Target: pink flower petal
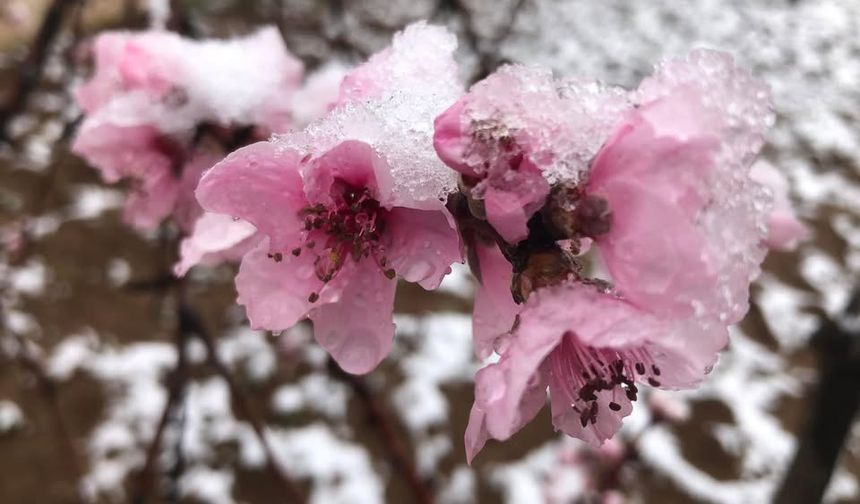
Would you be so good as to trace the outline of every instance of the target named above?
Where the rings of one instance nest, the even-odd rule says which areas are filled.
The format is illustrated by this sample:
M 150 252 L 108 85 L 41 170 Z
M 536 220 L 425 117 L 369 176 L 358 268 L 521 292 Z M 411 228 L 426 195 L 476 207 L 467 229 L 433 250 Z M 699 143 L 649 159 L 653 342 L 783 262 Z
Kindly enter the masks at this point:
M 390 351 L 394 336 L 394 325 L 392 321 L 393 305 L 396 282 L 385 277 L 373 261 L 363 260 L 337 276 L 333 283 L 344 283 L 339 300 L 315 308 L 310 315 L 314 323 L 314 334 L 318 343 L 325 348 L 345 371 L 355 374 L 364 374 L 374 369 Z
M 484 422 L 486 430 L 490 437 L 499 440 L 508 439 L 536 416 L 546 403 L 546 391 L 548 383 L 548 370 L 543 364 L 546 357 L 554 347 L 549 339 L 543 337 L 542 341 L 525 344 L 521 339 L 514 342 L 498 363 L 490 365 L 478 371 L 475 377 L 475 407 L 485 412 Z
M 750 174 L 752 179 L 765 187 L 771 192 L 773 199 L 773 207 L 768 219 L 768 232 L 765 242 L 769 248 L 786 251 L 793 250 L 802 241 L 808 239 L 811 233 L 808 227 L 797 219 L 790 197 L 790 187 L 787 178 L 775 167 L 769 163 L 761 161 L 753 165 Z
M 177 276 L 184 276 L 190 268 L 198 264 L 214 265 L 224 261 L 230 261 L 239 259 L 248 252 L 253 249 L 261 238 L 254 227 L 249 223 L 236 220 L 230 216 L 212 213 L 204 213 L 196 222 L 190 235 L 182 240 L 180 247 L 180 260 L 174 267 L 174 271 Z
M 475 457 L 481 450 L 490 437 L 486 427 L 485 419 L 486 415 L 476 404 L 473 404 L 464 436 L 464 442 L 465 446 L 467 463 L 471 465 Z
M 143 180 L 141 184 L 129 191 L 126 201 L 123 215 L 125 222 L 139 229 L 151 229 L 157 227 L 160 222 L 170 215 L 178 198 L 179 190 L 178 181 L 168 172 L 163 172 L 159 175 L 150 176 Z
M 432 290 L 438 287 L 444 276 L 451 271 L 450 267 L 453 262 L 462 262 L 461 247 L 455 224 L 448 219 L 447 211 L 426 211 L 398 207 L 391 210 L 386 217 L 385 246 L 388 265 L 396 271 L 398 276 L 409 282 L 418 283 L 427 290 Z
M 305 192 L 309 200 L 315 203 L 331 204 L 331 196 L 332 186 L 336 179 L 355 188 L 368 188 L 374 195 L 376 200 L 386 207 L 389 202 L 391 190 L 393 183 L 390 170 L 385 162 L 373 148 L 364 142 L 353 140 L 346 140 L 324 153 L 314 162 L 306 173 Z
M 512 267 L 499 250 L 494 244 L 476 244 L 476 252 L 480 269 L 480 282 L 475 297 L 472 324 L 473 340 L 475 352 L 479 359 L 484 359 L 490 356 L 494 350 L 494 343 L 500 336 L 510 332 L 521 306 L 516 304 L 511 293 Z
M 440 159 L 453 169 L 465 175 L 477 177 L 478 173 L 466 162 L 467 151 L 472 141 L 467 130 L 468 119 L 464 116 L 467 103 L 466 99 L 460 99 L 436 118 L 434 122 L 434 130 L 433 145 Z
M 280 252 L 286 256 L 288 251 L 299 245 L 299 235 L 304 226 L 300 211 L 309 205 L 304 197 L 302 180 L 299 171 L 300 157 L 295 151 L 281 148 L 270 142 L 259 142 L 236 151 L 204 174 L 196 191 L 197 198 L 203 208 L 211 212 L 231 215 L 251 223 L 271 240 L 272 250 Z
M 605 185 L 597 193 L 608 200 L 612 215 L 612 230 L 596 239 L 602 256 L 618 291 L 638 306 L 658 313 L 686 316 L 691 314 L 690 296 L 709 297 L 718 286 L 712 253 L 703 235 L 691 221 L 690 214 L 649 189 L 631 182 L 620 180 Z
M 537 202 L 541 202 L 549 192 L 549 186 L 542 179 L 538 179 L 543 190 L 529 191 L 527 183 L 521 186 L 522 190 L 515 191 L 509 190 L 500 190 L 491 186 L 486 188 L 483 198 L 487 220 L 493 227 L 508 243 L 515 244 L 527 237 L 528 233 L 527 223 L 534 211 L 529 209 Z
M 238 295 L 238 303 L 245 306 L 248 318 L 253 328 L 277 331 L 286 330 L 306 316 L 311 309 L 328 300 L 337 298 L 338 293 L 334 291 L 312 303 L 309 299 L 313 293 L 321 294 L 325 285 L 317 277 L 314 270 L 314 256 L 310 254 L 302 254 L 297 257 L 291 254 L 284 254 L 280 261 L 276 262 L 269 254 L 269 243 L 265 240 L 244 256 L 236 280 Z

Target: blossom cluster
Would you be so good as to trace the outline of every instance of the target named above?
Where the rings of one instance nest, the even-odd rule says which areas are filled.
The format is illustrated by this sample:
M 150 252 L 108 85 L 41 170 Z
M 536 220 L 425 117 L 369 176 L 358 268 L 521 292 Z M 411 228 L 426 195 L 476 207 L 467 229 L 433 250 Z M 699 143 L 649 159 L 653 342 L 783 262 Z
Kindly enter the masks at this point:
M 95 41 L 95 75 L 76 94 L 86 117 L 73 147 L 111 183 L 123 179 L 131 183 L 125 218 L 137 227 L 150 228 L 169 216 L 185 234 L 177 275 L 198 264 L 238 259 L 237 296 L 253 328 L 282 331 L 309 317 L 318 343 L 349 373 L 368 373 L 390 352 L 395 332 L 392 313 L 398 279 L 435 290 L 455 262 L 468 261 L 479 283 L 474 303 L 473 332 L 475 354 L 489 363 L 476 374 L 475 399 L 464 441 L 470 462 L 490 438 L 504 441 L 533 419 L 550 397 L 554 428 L 597 446 L 613 436 L 644 386 L 668 389 L 692 388 L 708 374 L 728 341 L 728 329 L 746 314 L 750 287 L 768 248 L 791 248 L 808 233 L 791 211 L 787 183 L 777 168 L 756 159 L 773 118 L 767 87 L 718 50 L 695 50 L 685 57 L 663 61 L 636 89 L 627 90 L 584 78 L 561 78 L 546 69 L 515 64 L 502 67 L 466 90 L 454 57 L 457 39 L 445 29 L 421 22 L 408 27 L 394 37 L 391 45 L 351 70 L 331 65 L 303 80 L 303 68 L 272 27 L 231 41 L 191 41 L 164 32 L 106 33 Z

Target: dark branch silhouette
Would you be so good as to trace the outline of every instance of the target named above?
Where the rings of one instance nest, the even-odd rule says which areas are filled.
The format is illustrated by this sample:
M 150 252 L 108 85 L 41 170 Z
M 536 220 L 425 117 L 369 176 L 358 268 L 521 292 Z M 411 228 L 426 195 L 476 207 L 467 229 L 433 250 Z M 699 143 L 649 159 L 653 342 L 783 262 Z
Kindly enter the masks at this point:
M 800 435 L 796 454 L 774 499 L 774 504 L 803 504 L 821 502 L 860 406 L 860 287 L 858 287 L 842 316 L 824 321 L 812 338 L 812 345 L 818 357 L 819 379 L 816 396 L 812 402 L 808 423 Z

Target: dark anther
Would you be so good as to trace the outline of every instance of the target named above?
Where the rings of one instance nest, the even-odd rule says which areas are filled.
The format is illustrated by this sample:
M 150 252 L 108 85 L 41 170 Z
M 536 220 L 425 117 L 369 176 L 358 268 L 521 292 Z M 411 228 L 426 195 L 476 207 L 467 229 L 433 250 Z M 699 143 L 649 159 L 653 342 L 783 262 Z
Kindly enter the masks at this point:
M 612 411 L 616 411 L 616 412 L 621 410 L 621 405 L 618 405 L 620 404 L 614 402 L 610 402 L 608 406 Z
M 297 258 L 301 253 L 301 248 L 296 248 L 291 251 L 292 255 L 296 256 Z
M 654 375 L 656 376 L 660 376 L 661 372 L 659 368 L 656 365 L 652 364 L 652 370 Z
M 308 241 L 305 246 L 309 249 L 310 249 L 314 248 L 315 244 L 316 243 L 312 240 L 310 241 Z
M 394 279 L 396 275 L 396 273 L 394 269 L 388 269 L 384 271 L 384 275 L 389 279 Z
M 277 252 L 273 254 L 269 253 L 268 256 L 271 260 L 272 259 L 276 262 L 281 262 L 283 259 L 283 255 L 279 252 Z
M 312 303 L 316 302 L 319 298 L 319 294 L 315 292 L 313 292 L 309 295 L 308 300 L 311 304 Z
M 635 365 L 635 369 L 637 373 L 641 375 L 645 373 L 646 370 L 644 364 L 638 361 Z
M 649 385 L 653 386 L 654 387 L 658 387 L 662 384 L 660 382 L 653 378 L 649 377 L 648 381 Z

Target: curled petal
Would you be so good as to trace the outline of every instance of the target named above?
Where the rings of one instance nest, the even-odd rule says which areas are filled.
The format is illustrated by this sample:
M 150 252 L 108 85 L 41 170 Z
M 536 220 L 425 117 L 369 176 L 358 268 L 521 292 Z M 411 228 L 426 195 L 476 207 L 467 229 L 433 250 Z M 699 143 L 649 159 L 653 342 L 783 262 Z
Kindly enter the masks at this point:
M 445 164 L 463 174 L 475 177 L 479 175 L 466 162 L 467 151 L 471 142 L 467 128 L 468 120 L 464 116 L 466 100 L 460 99 L 436 118 L 434 122 L 434 130 L 433 145 L 439 157 Z
M 486 427 L 485 419 L 486 415 L 476 404 L 473 403 L 464 437 L 464 441 L 466 452 L 467 463 L 471 465 L 471 463 L 484 446 L 486 442 L 490 437 Z
M 499 362 L 487 366 L 478 371 L 475 378 L 475 407 L 485 412 L 484 422 L 489 436 L 498 440 L 506 440 L 533 419 L 546 403 L 546 391 L 549 377 L 548 368 L 544 363 L 546 357 L 553 348 L 548 339 L 544 338 L 540 343 L 531 345 L 522 344 L 522 340 L 513 343 L 510 349 L 502 357 Z
M 489 357 L 494 352 L 494 342 L 501 336 L 510 332 L 521 306 L 516 304 L 511 293 L 512 267 L 495 245 L 476 244 L 476 250 L 480 271 L 480 282 L 475 297 L 472 323 L 473 341 L 476 355 L 481 359 Z
M 239 259 L 253 248 L 260 239 L 255 228 L 248 223 L 222 214 L 206 213 L 196 221 L 191 234 L 182 240 L 180 247 L 180 260 L 174 267 L 174 271 L 177 276 L 184 276 L 190 268 L 198 264 L 216 264 L 222 261 Z

